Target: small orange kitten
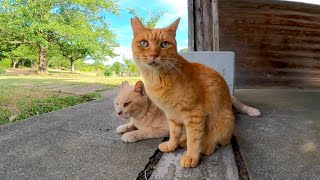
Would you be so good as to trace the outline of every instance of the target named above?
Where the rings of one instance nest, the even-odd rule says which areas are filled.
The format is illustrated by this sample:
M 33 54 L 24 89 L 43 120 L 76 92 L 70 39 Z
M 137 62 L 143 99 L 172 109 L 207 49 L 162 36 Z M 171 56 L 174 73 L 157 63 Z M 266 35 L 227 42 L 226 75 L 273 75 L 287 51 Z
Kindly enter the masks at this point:
M 219 144 L 224 145 L 229 144 L 235 127 L 235 118 L 232 109 L 232 102 L 228 87 L 223 77 L 214 70 L 202 64 L 189 62 L 178 54 L 175 37 L 180 18 L 167 28 L 151 29 L 144 27 L 138 19 L 134 18 L 131 23 L 134 34 L 134 38 L 132 42 L 132 48 L 134 60 L 138 66 L 145 81 L 145 89 L 150 99 L 159 107 L 164 111 L 169 122 L 170 138 L 168 142 L 164 142 L 159 145 L 159 149 L 163 152 L 172 152 L 177 148 L 181 139 L 186 137 L 181 136 L 184 128 L 186 130 L 187 148 L 186 154 L 181 157 L 180 163 L 182 167 L 194 167 L 198 165 L 200 158 L 200 153 L 211 155 L 215 151 Z
M 144 89 L 144 85 L 142 81 L 138 81 L 135 85 L 135 87 L 130 86 L 128 82 L 126 81 L 122 83 L 119 93 L 114 101 L 114 105 L 116 113 L 122 118 L 130 118 L 130 122 L 126 124 L 119 126 L 116 130 L 117 133 L 123 133 L 122 140 L 126 142 L 134 142 L 150 138 L 169 137 L 169 129 L 167 120 L 163 111 L 158 108 L 150 99 L 146 94 Z

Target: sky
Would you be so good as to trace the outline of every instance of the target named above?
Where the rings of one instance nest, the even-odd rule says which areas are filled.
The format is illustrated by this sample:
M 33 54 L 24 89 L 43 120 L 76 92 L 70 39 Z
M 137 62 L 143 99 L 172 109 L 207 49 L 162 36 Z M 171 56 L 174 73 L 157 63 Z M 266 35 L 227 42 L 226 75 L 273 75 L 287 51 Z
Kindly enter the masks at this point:
M 115 53 L 120 55 L 114 58 L 107 58 L 109 59 L 106 64 L 112 64 L 117 61 L 122 62 L 124 57 L 128 58 L 132 58 L 131 43 L 133 36 L 131 27 L 130 20 L 133 16 L 128 13 L 128 8 L 134 8 L 139 12 L 142 17 L 148 17 L 150 11 L 163 11 L 167 12 L 161 17 L 156 27 L 163 28 L 161 27 L 166 27 L 172 23 L 175 20 L 180 17 L 181 19 L 177 32 L 177 36 L 176 38 L 177 42 L 178 50 L 188 47 L 188 13 L 187 0 L 121 0 L 120 5 L 124 11 L 121 11 L 119 16 L 115 15 L 109 15 L 107 18 L 110 24 L 110 28 L 117 36 L 117 42 L 119 43 L 120 47 L 115 48 Z M 320 4 L 320 0 L 284 0 L 287 1 L 292 1 L 309 3 L 316 4 Z

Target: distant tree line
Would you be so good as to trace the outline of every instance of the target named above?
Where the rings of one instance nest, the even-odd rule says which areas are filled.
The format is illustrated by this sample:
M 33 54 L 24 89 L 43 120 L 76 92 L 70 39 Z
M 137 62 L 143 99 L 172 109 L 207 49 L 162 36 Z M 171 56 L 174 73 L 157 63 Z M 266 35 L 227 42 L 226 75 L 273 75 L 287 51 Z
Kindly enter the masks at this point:
M 133 60 L 125 58 L 124 63 L 118 62 L 113 63 L 112 65 L 108 65 L 105 70 L 105 76 L 114 76 L 112 75 L 119 76 L 126 76 L 135 77 L 140 76 L 140 73 L 137 66 Z
M 119 14 L 120 7 L 117 0 L 69 0 L 63 1 L 59 0 L 41 1 L 19 0 L 10 1 L 4 0 L 0 2 L 0 61 L 8 60 L 12 60 L 12 67 L 15 68 L 18 64 L 31 66 L 37 65 L 37 73 L 47 73 L 47 69 L 49 65 L 66 63 L 62 61 L 68 61 L 70 65 L 72 74 L 74 71 L 74 62 L 89 56 L 98 61 L 106 61 L 106 56 L 113 57 L 117 54 L 113 53 L 113 48 L 118 46 L 115 34 L 110 30 L 109 25 L 105 20 L 105 14 Z

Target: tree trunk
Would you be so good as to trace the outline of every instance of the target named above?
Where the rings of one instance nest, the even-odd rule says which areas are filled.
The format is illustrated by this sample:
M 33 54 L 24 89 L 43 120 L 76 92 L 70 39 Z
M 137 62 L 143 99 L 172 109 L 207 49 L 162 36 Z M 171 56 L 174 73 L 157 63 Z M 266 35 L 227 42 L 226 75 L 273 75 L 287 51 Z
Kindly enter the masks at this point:
M 40 44 L 39 49 L 39 57 L 38 70 L 37 72 L 41 74 L 46 74 L 47 72 L 47 61 L 48 47 L 46 46 L 41 46 Z
M 19 61 L 13 61 L 13 65 L 12 68 L 15 69 L 18 62 Z
M 75 69 L 74 62 L 73 60 L 70 60 L 71 65 L 70 68 L 70 73 L 73 74 L 75 73 Z

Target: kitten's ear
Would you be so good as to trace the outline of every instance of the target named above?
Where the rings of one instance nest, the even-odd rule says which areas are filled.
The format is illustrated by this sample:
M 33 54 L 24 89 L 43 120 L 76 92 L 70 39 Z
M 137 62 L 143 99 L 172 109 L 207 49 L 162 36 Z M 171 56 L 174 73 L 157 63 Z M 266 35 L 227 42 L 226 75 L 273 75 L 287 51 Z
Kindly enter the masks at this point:
M 146 29 L 139 19 L 137 18 L 131 18 L 131 24 L 134 35 L 135 36 L 136 36 L 142 32 L 146 30 Z
M 138 81 L 135 85 L 134 91 L 140 94 L 141 95 L 145 95 L 144 85 L 142 81 Z
M 176 31 L 178 27 L 180 20 L 180 18 L 179 18 L 176 20 L 170 25 L 166 28 L 168 31 L 174 34 L 174 37 L 176 35 Z
M 124 81 L 123 83 L 122 81 L 121 88 L 123 88 L 129 85 L 129 82 L 128 81 Z

